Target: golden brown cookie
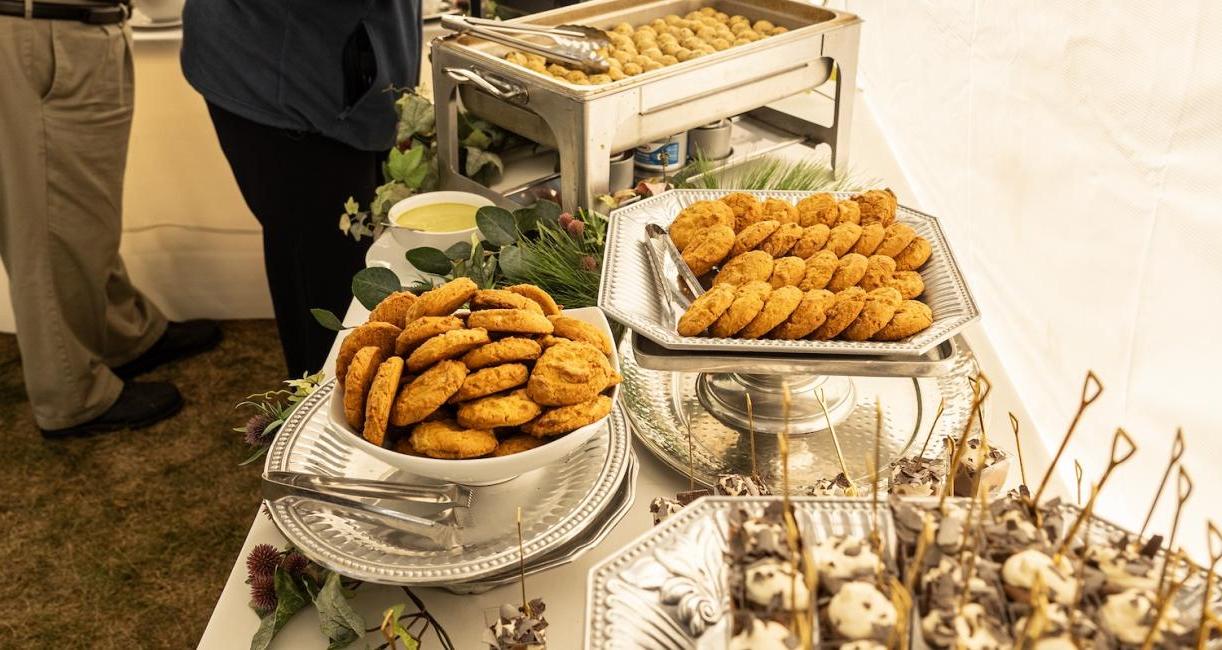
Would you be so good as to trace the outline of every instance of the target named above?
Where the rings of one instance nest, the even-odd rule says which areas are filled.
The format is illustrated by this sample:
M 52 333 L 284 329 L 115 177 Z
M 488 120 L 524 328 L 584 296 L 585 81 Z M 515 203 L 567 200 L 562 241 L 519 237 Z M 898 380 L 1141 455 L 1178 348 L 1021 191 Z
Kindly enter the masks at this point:
M 410 372 L 416 373 L 442 360 L 451 359 L 462 356 L 471 350 L 489 342 L 488 330 L 481 328 L 461 329 L 448 331 L 427 340 L 410 353 L 407 359 L 407 367 Z
M 799 224 L 799 217 L 797 209 L 787 201 L 781 199 L 769 198 L 764 201 L 761 206 L 762 218 L 767 219 L 776 220 L 784 224 Z
M 811 336 L 818 340 L 830 340 L 837 336 L 855 320 L 864 307 L 866 292 L 859 287 L 851 287 L 836 294 L 833 304 L 827 309 L 825 322 L 817 328 Z
M 543 351 L 550 347 L 559 343 L 569 340 L 565 338 L 559 337 L 552 334 L 537 336 L 537 342 Z
M 897 341 L 921 332 L 932 324 L 932 311 L 926 304 L 913 300 L 905 300 L 888 323 L 871 338 L 876 341 Z
M 894 222 L 898 205 L 894 193 L 889 189 L 870 190 L 852 198 L 860 205 L 861 219 L 861 224 L 879 223 L 885 227 Z
M 575 341 L 584 342 L 597 348 L 607 356 L 611 356 L 613 351 L 611 341 L 605 333 L 595 326 L 573 317 L 558 315 L 548 317 L 554 327 L 554 336 Z
M 800 289 L 806 291 L 825 288 L 832 276 L 839 266 L 839 259 L 832 251 L 824 250 L 806 259 L 804 276 L 799 285 Z
M 522 425 L 537 417 L 542 411 L 542 407 L 529 397 L 526 389 L 519 389 L 509 393 L 489 396 L 458 405 L 457 414 L 458 423 L 464 427 L 480 429 L 489 429 Z
M 730 253 L 730 257 L 736 257 L 748 251 L 754 250 L 759 246 L 781 226 L 780 222 L 775 220 L 762 220 L 748 225 L 739 232 Z
M 853 223 L 843 223 L 837 225 L 830 230 L 828 241 L 824 249 L 833 253 L 838 258 L 842 257 L 850 251 L 862 234 L 862 227 Z
M 786 255 L 803 234 L 803 228 L 796 223 L 791 222 L 781 224 L 775 232 L 767 238 L 759 245 L 758 249 L 768 253 L 774 258 Z
M 398 327 L 404 326 L 406 316 L 410 307 L 417 299 L 415 295 L 407 291 L 398 291 L 390 294 L 375 306 L 367 320 L 390 323 Z
M 494 432 L 488 429 L 466 428 L 449 419 L 419 423 L 413 428 L 410 438 L 410 444 L 415 452 L 434 458 L 453 460 L 475 458 L 492 453 L 499 446 Z
M 919 272 L 915 271 L 900 271 L 893 274 L 884 285 L 897 289 L 905 300 L 913 299 L 922 294 L 925 287 L 923 279 Z
M 714 279 L 714 285 L 725 284 L 740 286 L 753 281 L 766 281 L 770 278 L 774 268 L 774 257 L 765 251 L 756 250 L 747 252 L 732 258 L 723 265 Z
M 864 276 L 868 266 L 868 261 L 866 257 L 855 253 L 849 253 L 840 259 L 837 268 L 828 282 L 826 289 L 835 293 L 858 284 Z
M 803 291 L 794 286 L 783 286 L 772 291 L 766 300 L 763 307 L 751 322 L 737 334 L 737 338 L 748 339 L 758 339 L 787 320 L 800 303 L 804 295 Z
M 344 393 L 343 400 L 345 419 L 354 430 L 361 430 L 364 422 L 366 396 L 379 367 L 386 357 L 382 349 L 374 345 L 359 349 L 353 357 L 343 382 Z
M 693 236 L 688 246 L 682 249 L 682 258 L 694 274 L 698 276 L 706 274 L 715 266 L 721 263 L 729 254 L 735 243 L 735 234 L 732 227 L 718 224 L 702 230 Z
M 805 274 L 805 260 L 800 257 L 791 256 L 775 259 L 773 273 L 769 279 L 769 283 L 775 288 L 786 286 L 796 286 L 800 284 Z
M 696 298 L 680 318 L 677 325 L 677 331 L 682 336 L 699 336 L 723 314 L 733 300 L 737 285 L 725 284 L 715 284 L 711 289 Z
M 540 314 L 544 313 L 542 308 L 537 302 L 519 294 L 503 289 L 481 289 L 476 292 L 470 301 L 472 311 L 491 309 L 519 309 Z
M 553 332 L 553 324 L 542 314 L 523 310 L 511 309 L 491 309 L 471 313 L 468 319 L 468 327 L 484 328 L 489 332 L 532 335 L 549 334 Z
M 837 202 L 837 208 L 838 212 L 837 219 L 837 224 L 849 223 L 860 224 L 861 216 L 860 206 L 855 201 L 849 200 L 843 200 Z
M 815 254 L 824 248 L 830 235 L 830 230 L 828 226 L 821 224 L 816 224 L 804 228 L 803 232 L 799 239 L 791 250 L 790 254 L 805 259 Z
M 477 285 L 470 279 L 466 277 L 459 277 L 431 290 L 424 292 L 409 308 L 405 318 L 406 323 L 424 316 L 448 316 L 463 305 L 475 294 L 478 289 Z
M 885 229 L 881 223 L 871 223 L 862 226 L 862 232 L 857 241 L 851 249 L 851 252 L 867 256 L 872 255 L 885 236 Z
M 544 440 L 528 435 L 517 435 L 503 439 L 499 442 L 493 454 L 498 457 L 502 456 L 506 456 L 530 450 L 545 444 Z
M 732 337 L 748 325 L 762 309 L 766 300 L 772 291 L 772 287 L 768 283 L 760 281 L 753 281 L 739 286 L 736 290 L 734 298 L 727 310 L 714 322 L 710 329 L 710 335 L 719 338 Z
M 805 227 L 820 224 L 830 227 L 836 224 L 839 214 L 835 197 L 827 193 L 820 193 L 802 199 L 797 203 L 796 208 L 799 214 L 799 223 Z
M 836 296 L 832 292 L 820 289 L 805 292 L 801 301 L 798 306 L 786 321 L 771 331 L 770 338 L 786 340 L 796 340 L 806 337 L 823 323 L 826 317 L 826 311 L 834 302 Z
M 437 363 L 398 390 L 390 416 L 390 422 L 396 426 L 406 426 L 424 420 L 440 408 L 461 388 L 468 373 L 466 366 L 459 361 L 445 360 Z
M 464 402 L 511 389 L 525 384 L 529 375 L 529 369 L 523 364 L 515 363 L 488 367 L 471 373 L 467 375 L 461 387 L 447 402 L 451 403 Z
M 468 352 L 462 357 L 462 361 L 469 369 L 474 370 L 504 363 L 531 361 L 538 358 L 542 352 L 542 348 L 538 342 L 527 338 L 517 337 L 507 337 L 478 347 Z
M 364 347 L 373 346 L 377 347 L 383 351 L 383 356 L 390 356 L 394 351 L 396 338 L 400 332 L 400 328 L 389 323 L 375 321 L 365 323 L 353 329 L 342 341 L 337 356 L 334 377 L 339 378 L 346 378 L 349 364 L 357 351 Z
M 677 249 L 683 251 L 700 232 L 715 225 L 724 225 L 733 229 L 735 222 L 734 211 L 726 204 L 720 201 L 697 201 L 681 211 L 676 217 L 669 229 L 669 234 Z
M 550 315 L 559 314 L 562 310 L 561 306 L 557 304 L 550 294 L 538 286 L 531 284 L 520 284 L 506 287 L 506 290 L 530 299 L 540 306 L 545 315 Z
M 875 255 L 884 255 L 890 257 L 894 257 L 907 247 L 917 236 L 916 231 L 910 226 L 904 223 L 896 222 L 886 227 L 884 238 L 874 252 Z
M 894 257 L 898 271 L 911 271 L 919 269 L 929 258 L 931 254 L 931 247 L 928 241 L 923 237 L 917 236 L 907 247 Z
M 394 352 L 401 357 L 409 354 L 427 340 L 442 333 L 453 330 L 462 329 L 464 325 L 462 319 L 456 316 L 428 316 L 414 319 L 400 332 L 395 341 Z
M 883 286 L 887 286 L 895 270 L 895 263 L 892 258 L 880 255 L 873 255 L 868 258 L 866 271 L 858 285 L 868 292 Z
M 530 422 L 522 425 L 521 430 L 525 433 L 538 437 L 561 435 L 594 423 L 608 415 L 612 407 L 611 397 L 600 395 L 589 401 L 547 410 Z
M 366 400 L 366 411 L 362 435 L 368 441 L 378 446 L 385 446 L 390 414 L 404 365 L 402 357 L 391 356 L 380 365 L 370 387 Z
M 611 385 L 615 373 L 606 357 L 600 350 L 586 343 L 566 341 L 547 348 L 534 366 L 527 384 L 527 394 L 538 404 L 549 406 L 569 405 L 589 400 Z
M 730 207 L 733 212 L 735 219 L 734 227 L 736 231 L 741 231 L 750 225 L 762 219 L 762 204 L 752 195 L 741 192 L 734 192 L 723 197 L 719 200 Z
M 842 339 L 853 341 L 865 341 L 870 339 L 890 321 L 903 301 L 899 291 L 889 287 L 881 287 L 867 293 L 862 311 L 858 316 L 840 335 Z

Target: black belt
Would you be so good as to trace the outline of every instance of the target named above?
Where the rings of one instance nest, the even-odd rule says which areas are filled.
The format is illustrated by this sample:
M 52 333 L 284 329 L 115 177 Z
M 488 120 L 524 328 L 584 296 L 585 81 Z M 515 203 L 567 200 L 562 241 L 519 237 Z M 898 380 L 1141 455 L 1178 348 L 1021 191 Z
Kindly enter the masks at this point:
M 34 2 L 32 6 L 32 18 L 55 20 L 68 20 L 100 25 L 121 23 L 126 20 L 130 12 L 126 4 L 73 5 L 41 2 Z M 25 3 L 19 0 L 0 0 L 0 15 L 25 17 Z

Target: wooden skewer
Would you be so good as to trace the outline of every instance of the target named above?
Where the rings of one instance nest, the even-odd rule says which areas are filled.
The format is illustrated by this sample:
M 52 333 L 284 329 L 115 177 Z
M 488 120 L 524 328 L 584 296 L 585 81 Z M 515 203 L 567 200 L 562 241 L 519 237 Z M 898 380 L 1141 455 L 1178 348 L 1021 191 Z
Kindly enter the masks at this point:
M 934 540 L 934 530 L 932 514 L 924 513 L 922 523 L 922 528 L 917 539 L 917 545 L 905 576 L 904 585 L 909 593 L 915 593 L 917 577 L 920 575 L 928 549 Z
M 973 384 L 973 399 L 972 406 L 959 439 L 956 443 L 943 487 L 938 506 L 940 511 L 945 515 L 945 504 L 948 494 L 953 492 L 955 477 L 962 459 L 962 454 L 971 429 L 972 419 L 991 390 L 991 385 L 982 373 Z
M 516 510 L 516 519 L 520 561 L 519 565 L 522 606 L 522 610 L 527 617 L 533 616 L 527 596 L 526 588 L 525 559 L 522 526 L 522 510 L 519 505 Z
M 1170 460 L 1161 479 L 1146 517 L 1140 530 L 1138 536 L 1139 541 L 1144 537 L 1173 468 L 1180 460 L 1185 450 L 1185 446 L 1182 428 L 1177 428 L 1177 432 L 1173 444 Z
M 1014 650 L 1022 650 L 1028 640 L 1036 641 L 1042 636 L 1047 620 L 1047 609 L 1049 602 L 1046 591 L 1046 587 L 1041 573 L 1036 572 L 1029 593 L 1029 599 L 1031 610 L 1028 616 L 1022 632 L 1018 636 L 1015 642 Z
M 1176 538 L 1183 507 L 1185 503 L 1191 495 L 1193 490 L 1193 482 L 1182 465 L 1178 468 L 1177 489 L 1177 502 L 1170 535 L 1167 544 L 1168 549 L 1174 548 Z M 1168 564 L 1164 562 L 1159 581 L 1157 592 L 1161 592 L 1167 575 Z
M 791 402 L 791 395 L 788 383 L 782 381 L 783 428 L 779 438 L 779 444 L 782 457 L 783 515 L 786 526 L 787 536 L 792 562 L 789 610 L 791 614 L 791 620 L 796 627 L 796 631 L 803 648 L 813 646 L 813 633 L 807 622 L 807 617 L 797 614 L 796 588 L 802 554 L 799 541 L 799 533 L 790 501 L 789 466 L 789 422 Z M 809 598 L 813 600 L 813 592 Z
M 961 616 L 970 598 L 971 582 L 974 577 L 975 573 L 981 536 L 985 520 L 986 508 L 985 499 L 982 494 L 972 498 L 972 503 L 979 501 L 976 524 L 972 525 L 969 511 L 969 517 L 966 522 L 966 527 L 972 529 L 972 540 L 970 546 L 970 553 L 967 557 L 967 567 L 964 572 L 964 589 L 960 596 L 958 610 Z M 969 552 L 966 545 L 961 550 L 961 554 Z
M 1082 482 L 1084 474 L 1084 470 L 1081 464 L 1075 459 L 1074 461 L 1074 468 L 1076 483 L 1076 505 L 1081 506 L 1081 492 Z
M 888 636 L 887 649 L 901 650 L 908 647 L 909 614 L 912 610 L 912 595 L 895 577 L 891 577 L 888 582 L 889 590 L 892 604 L 897 613 L 896 622 Z
M 1020 475 L 1023 487 L 1029 487 L 1028 485 L 1024 459 L 1019 432 L 1019 421 L 1012 411 L 1008 413 L 1016 448 L 1016 453 L 1020 467 Z
M 1038 488 L 1033 496 L 1032 502 L 1038 517 L 1041 498 L 1058 463 L 1065 450 L 1072 435 L 1085 410 L 1099 398 L 1104 388 L 1093 371 L 1088 371 L 1084 382 L 1080 401 L 1077 411 L 1068 428 Z M 1094 386 L 1092 395 L 1092 386 Z
M 752 477 L 757 481 L 762 483 L 758 472 L 757 461 L 755 433 L 753 415 L 753 404 L 749 390 L 745 395 L 749 434 L 751 473 Z
M 1091 516 L 1097 497 L 1116 468 L 1131 458 L 1138 449 L 1127 433 L 1121 428 L 1117 428 L 1113 438 L 1110 453 L 1109 463 L 1103 474 L 1093 488 L 1089 500 L 1058 546 L 1054 556 L 1054 565 L 1063 554 L 1074 537 L 1085 519 Z M 1128 448 L 1124 453 L 1117 455 L 1120 441 L 1123 441 Z
M 1222 557 L 1222 533 L 1213 521 L 1207 521 L 1207 547 L 1209 555 L 1210 563 L 1206 576 L 1202 599 L 1202 609 L 1196 641 L 1196 650 L 1206 650 L 1209 637 L 1209 623 L 1211 615 L 1211 594 L 1213 580 L 1215 576 L 1217 564 Z
M 1182 558 L 1186 564 L 1184 577 L 1172 583 L 1164 593 L 1155 592 L 1157 599 L 1155 614 L 1142 646 L 1142 650 L 1152 650 L 1156 638 L 1169 605 L 1174 596 L 1183 586 L 1192 574 L 1190 570 L 1192 564 L 1184 555 L 1183 550 L 1179 549 L 1175 552 L 1170 560 L 1171 565 L 1178 564 Z
M 978 454 L 978 465 L 975 477 L 974 477 L 969 495 L 974 499 L 979 492 L 983 474 L 985 469 L 988 456 L 990 452 L 990 447 L 987 434 L 982 427 L 981 444 Z
M 942 398 L 928 433 L 918 454 L 918 458 L 923 458 L 929 443 L 936 429 L 937 424 L 944 411 L 945 405 L 945 398 Z
M 829 413 L 822 389 L 818 389 L 815 393 L 816 400 L 817 400 L 825 417 L 829 432 L 832 439 L 838 462 L 842 472 L 849 484 L 845 491 L 846 496 L 858 496 L 855 485 L 848 470 L 837 434 Z

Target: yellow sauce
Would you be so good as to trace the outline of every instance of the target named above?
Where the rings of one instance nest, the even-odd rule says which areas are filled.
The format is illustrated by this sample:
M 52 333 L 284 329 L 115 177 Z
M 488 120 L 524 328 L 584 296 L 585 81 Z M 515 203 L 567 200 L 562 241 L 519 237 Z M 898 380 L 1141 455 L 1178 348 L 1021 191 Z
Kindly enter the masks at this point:
M 478 207 L 467 204 L 450 202 L 422 205 L 408 210 L 398 215 L 395 219 L 395 225 L 416 230 L 428 232 L 451 232 L 465 230 L 476 226 L 475 216 Z

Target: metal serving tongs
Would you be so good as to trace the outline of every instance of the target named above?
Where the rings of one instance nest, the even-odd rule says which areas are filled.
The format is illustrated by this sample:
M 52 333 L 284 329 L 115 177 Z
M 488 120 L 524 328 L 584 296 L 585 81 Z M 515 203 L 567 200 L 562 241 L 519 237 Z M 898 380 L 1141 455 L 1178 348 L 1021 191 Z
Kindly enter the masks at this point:
M 469 33 L 482 38 L 541 56 L 549 60 L 591 73 L 606 73 L 609 69 L 609 63 L 597 51 L 609 45 L 609 40 L 603 31 L 592 27 L 580 25 L 563 25 L 552 27 L 503 22 L 455 15 L 441 16 L 441 23 L 444 28 L 461 33 Z M 541 36 L 550 39 L 554 44 L 547 46 L 518 36 Z

